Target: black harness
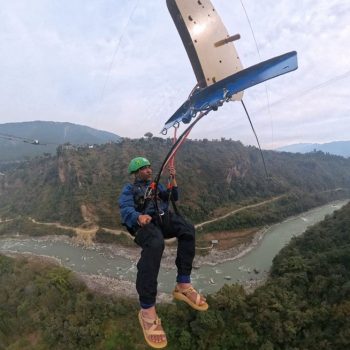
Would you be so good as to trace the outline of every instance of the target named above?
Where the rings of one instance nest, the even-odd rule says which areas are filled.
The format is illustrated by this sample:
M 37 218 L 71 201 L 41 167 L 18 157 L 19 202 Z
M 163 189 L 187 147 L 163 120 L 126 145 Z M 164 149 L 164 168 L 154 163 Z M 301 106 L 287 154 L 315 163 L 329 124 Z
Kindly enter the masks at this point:
M 160 214 L 157 210 L 158 206 L 154 202 L 156 201 L 154 191 L 149 186 L 145 186 L 138 183 L 134 183 L 132 189 L 135 210 L 140 213 L 145 214 L 150 204 L 154 203 L 155 214 L 153 216 L 153 220 L 161 224 L 162 222 L 161 216 L 165 213 Z M 171 189 L 166 192 L 158 192 L 157 201 L 161 200 L 171 202 L 174 210 L 175 214 L 180 215 L 172 195 Z M 125 225 L 129 233 L 134 235 L 139 227 L 135 226 L 131 228 Z
M 148 201 L 145 195 L 148 188 L 148 186 L 143 186 L 139 184 L 134 183 L 133 186 L 132 190 L 134 203 L 135 210 L 139 212 L 144 214 L 145 211 L 147 207 L 146 206 L 146 205 Z

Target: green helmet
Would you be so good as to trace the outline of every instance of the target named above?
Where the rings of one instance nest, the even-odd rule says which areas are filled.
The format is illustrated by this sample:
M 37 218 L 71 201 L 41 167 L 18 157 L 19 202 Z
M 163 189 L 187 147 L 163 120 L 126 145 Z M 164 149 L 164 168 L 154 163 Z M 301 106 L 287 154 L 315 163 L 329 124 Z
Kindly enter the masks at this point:
M 149 166 L 152 164 L 146 158 L 142 157 L 136 157 L 130 161 L 130 163 L 128 167 L 128 173 L 131 174 L 135 172 L 141 168 L 145 166 Z

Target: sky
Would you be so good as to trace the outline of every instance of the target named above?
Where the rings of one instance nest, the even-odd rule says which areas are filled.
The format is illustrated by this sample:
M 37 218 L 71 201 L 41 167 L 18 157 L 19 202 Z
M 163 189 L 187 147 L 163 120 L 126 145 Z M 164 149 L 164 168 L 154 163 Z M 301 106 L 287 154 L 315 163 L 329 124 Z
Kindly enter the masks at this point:
M 112 132 L 124 137 L 137 138 L 149 131 L 157 137 L 165 122 L 187 98 L 196 81 L 190 62 L 164 0 L 88 0 L 0 0 L 0 123 L 40 120 L 70 122 Z M 299 66 L 298 70 L 246 90 L 244 99 L 263 149 L 272 149 L 290 144 L 312 142 L 323 143 L 338 140 L 350 140 L 350 2 L 345 0 L 229 0 L 211 0 L 231 35 L 239 33 L 242 39 L 234 43 L 245 68 L 288 51 L 297 50 Z M 191 134 L 191 138 L 219 139 L 223 137 L 241 141 L 245 144 L 257 145 L 240 102 L 230 102 L 201 120 Z

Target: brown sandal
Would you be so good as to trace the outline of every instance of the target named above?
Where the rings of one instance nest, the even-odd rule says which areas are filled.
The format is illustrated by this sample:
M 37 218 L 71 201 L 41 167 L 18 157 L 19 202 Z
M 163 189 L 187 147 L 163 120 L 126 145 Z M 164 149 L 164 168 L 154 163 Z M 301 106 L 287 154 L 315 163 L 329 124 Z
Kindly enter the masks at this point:
M 200 304 L 201 299 L 201 295 L 191 286 L 191 287 L 185 289 L 181 289 L 177 286 L 176 286 L 174 291 L 173 292 L 173 297 L 178 300 L 184 301 L 194 309 L 198 310 L 199 311 L 205 311 L 208 309 L 209 305 L 203 299 L 204 303 Z M 191 293 L 196 293 L 196 300 L 194 303 L 187 295 Z
M 167 339 L 164 340 L 160 342 L 155 342 L 149 339 L 150 336 L 155 335 L 162 335 L 166 336 L 164 330 L 156 330 L 157 327 L 161 325 L 161 319 L 157 317 L 156 319 L 151 319 L 147 318 L 142 315 L 142 311 L 140 310 L 138 315 L 139 321 L 143 331 L 144 337 L 148 345 L 154 348 L 158 349 L 163 348 L 167 346 Z M 148 324 L 152 324 L 152 326 L 148 329 L 144 328 L 144 322 Z

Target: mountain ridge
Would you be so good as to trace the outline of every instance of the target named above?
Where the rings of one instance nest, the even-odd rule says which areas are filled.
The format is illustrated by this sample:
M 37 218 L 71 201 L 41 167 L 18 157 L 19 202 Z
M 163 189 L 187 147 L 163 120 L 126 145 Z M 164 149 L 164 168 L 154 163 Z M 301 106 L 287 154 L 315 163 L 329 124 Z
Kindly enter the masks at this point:
M 228 212 L 237 204 L 253 203 L 289 192 L 288 198 L 282 198 L 279 202 L 279 206 L 284 208 L 284 215 L 292 215 L 301 210 L 333 198 L 332 190 L 340 188 L 347 190 L 350 186 L 350 160 L 337 156 L 329 155 L 319 152 L 303 155 L 267 151 L 263 150 L 270 178 L 266 178 L 259 150 L 254 147 L 245 147 L 240 142 L 228 140 L 216 141 L 197 141 L 187 140 L 176 157 L 177 177 L 180 188 L 180 208 L 183 213 L 196 223 L 215 217 Z M 78 148 L 59 147 L 55 155 L 37 158 L 25 163 L 21 163 L 14 170 L 2 171 L 4 175 L 0 176 L 0 216 L 5 217 L 29 216 L 39 221 L 48 222 L 59 222 L 72 225 L 81 225 L 88 222 L 109 228 L 120 227 L 117 199 L 125 183 L 133 180 L 126 172 L 130 159 L 136 156 L 144 156 L 151 160 L 155 172 L 160 166 L 163 158 L 173 143 L 170 139 L 153 138 L 129 140 L 124 138 L 122 142 L 96 146 L 92 149 L 86 147 Z M 252 220 L 242 215 L 240 222 L 220 222 L 223 229 L 251 224 L 260 225 L 267 217 L 256 211 Z M 268 212 L 270 220 L 277 220 L 281 217 L 276 209 L 270 208 Z
M 43 121 L 32 121 L 28 122 L 24 122 L 0 124 L 0 146 L 2 151 L 0 155 L 0 162 L 8 161 L 21 160 L 31 157 L 37 156 L 46 153 L 55 153 L 57 146 L 65 143 L 69 143 L 74 145 L 99 144 L 110 142 L 120 142 L 121 137 L 110 132 L 95 129 L 87 126 L 65 122 Z
M 320 151 L 345 157 L 350 157 L 350 141 L 334 141 L 330 142 L 321 144 L 317 143 L 303 143 L 293 144 L 281 147 L 276 149 L 276 151 L 284 152 L 299 153 L 307 153 L 316 151 Z

